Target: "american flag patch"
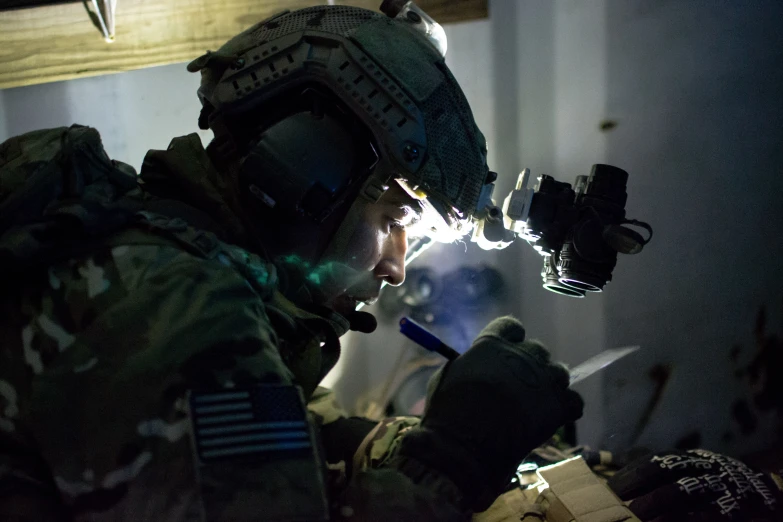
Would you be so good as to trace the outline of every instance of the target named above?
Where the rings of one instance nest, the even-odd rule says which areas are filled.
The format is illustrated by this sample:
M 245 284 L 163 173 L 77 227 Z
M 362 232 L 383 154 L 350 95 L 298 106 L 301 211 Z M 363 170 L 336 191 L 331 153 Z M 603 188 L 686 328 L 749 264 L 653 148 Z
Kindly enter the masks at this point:
M 288 458 L 294 453 L 305 454 L 312 452 L 312 446 L 303 399 L 297 387 L 288 385 L 258 385 L 252 388 L 224 390 L 212 392 L 192 392 L 190 399 L 191 413 L 197 451 L 202 462 L 234 458 L 260 457 L 271 458 L 278 456 Z

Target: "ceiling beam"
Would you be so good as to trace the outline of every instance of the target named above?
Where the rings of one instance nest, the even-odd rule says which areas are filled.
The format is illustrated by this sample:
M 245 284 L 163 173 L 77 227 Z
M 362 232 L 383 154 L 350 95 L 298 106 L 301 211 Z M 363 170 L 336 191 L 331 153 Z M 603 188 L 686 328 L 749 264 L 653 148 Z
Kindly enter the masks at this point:
M 248 27 L 284 9 L 294 9 L 326 3 L 311 0 L 153 0 L 119 0 L 116 15 L 116 40 L 111 43 L 105 42 L 100 32 L 92 23 L 82 2 L 0 12 L 0 88 L 6 88 L 106 74 L 187 61 L 199 56 L 208 49 L 216 49 L 226 41 Z M 446 23 L 488 17 L 487 0 L 419 0 L 418 5 L 439 22 Z M 336 0 L 336 4 L 353 5 L 370 9 L 378 9 L 381 0 Z

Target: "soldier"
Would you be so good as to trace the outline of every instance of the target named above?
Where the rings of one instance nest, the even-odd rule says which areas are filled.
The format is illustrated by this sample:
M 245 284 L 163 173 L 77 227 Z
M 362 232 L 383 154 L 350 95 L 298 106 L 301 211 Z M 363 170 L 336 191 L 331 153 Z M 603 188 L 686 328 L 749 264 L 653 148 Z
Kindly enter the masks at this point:
M 107 158 L 96 130 L 79 126 L 35 132 L 11 139 L 0 147 L 0 265 L 3 275 L 0 363 L 0 519 L 5 520 L 182 520 L 459 520 L 487 507 L 505 487 L 519 460 L 560 426 L 581 416 L 582 400 L 568 388 L 568 375 L 539 344 L 526 341 L 521 323 L 509 317 L 496 320 L 485 329 L 468 352 L 448 365 L 434 388 L 424 419 L 395 418 L 376 424 L 343 416 L 318 384 L 339 357 L 339 337 L 350 329 L 370 333 L 376 320 L 356 305 L 376 298 L 382 284 L 401 285 L 413 236 L 451 242 L 467 233 L 483 187 L 495 180 L 487 168 L 485 143 L 459 87 L 446 66 L 427 17 L 409 5 L 401 18 L 399 4 L 386 16 L 357 8 L 324 6 L 283 13 L 258 24 L 187 66 L 201 75 L 199 124 L 216 136 L 205 151 L 196 134 L 174 139 L 165 151 L 149 151 L 138 177 L 129 166 Z

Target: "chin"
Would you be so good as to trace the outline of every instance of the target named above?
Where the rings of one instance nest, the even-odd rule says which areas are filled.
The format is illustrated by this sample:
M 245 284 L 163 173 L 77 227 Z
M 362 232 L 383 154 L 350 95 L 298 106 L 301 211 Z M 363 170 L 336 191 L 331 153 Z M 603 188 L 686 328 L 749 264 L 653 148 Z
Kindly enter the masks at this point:
M 335 312 L 345 317 L 346 317 L 356 310 L 358 303 L 356 299 L 344 294 L 332 300 L 326 305 Z

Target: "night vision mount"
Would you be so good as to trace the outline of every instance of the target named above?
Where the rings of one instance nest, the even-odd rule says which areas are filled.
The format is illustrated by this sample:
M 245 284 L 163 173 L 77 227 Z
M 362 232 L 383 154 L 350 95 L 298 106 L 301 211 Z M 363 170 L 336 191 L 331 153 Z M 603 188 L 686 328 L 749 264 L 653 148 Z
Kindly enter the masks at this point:
M 545 258 L 542 272 L 543 286 L 548 290 L 571 297 L 584 297 L 587 292 L 600 292 L 610 280 L 617 261 L 617 254 L 638 254 L 652 238 L 653 228 L 645 222 L 626 218 L 625 207 L 627 197 L 626 186 L 629 173 L 611 165 L 595 164 L 589 176 L 578 175 L 574 184 L 556 181 L 552 176 L 540 175 L 535 189 L 528 188 L 530 170 L 526 169 L 520 174 L 516 186 L 505 199 L 502 209 L 496 206 L 492 200 L 493 182 L 484 186 L 476 215 L 472 241 L 487 250 L 505 248 L 518 237 L 525 240 Z M 647 238 L 627 226 L 638 226 L 648 232 Z

